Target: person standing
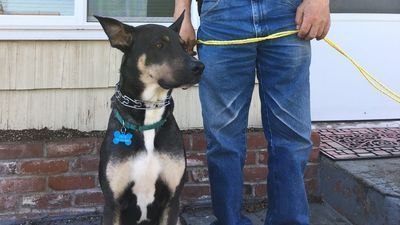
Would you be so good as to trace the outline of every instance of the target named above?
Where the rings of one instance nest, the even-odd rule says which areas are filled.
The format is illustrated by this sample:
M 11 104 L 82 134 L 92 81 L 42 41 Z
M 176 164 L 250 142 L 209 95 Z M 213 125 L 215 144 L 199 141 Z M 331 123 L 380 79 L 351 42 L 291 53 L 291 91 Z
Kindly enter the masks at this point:
M 232 40 L 266 36 L 277 32 L 298 29 L 298 34 L 251 44 L 219 46 L 198 45 L 199 58 L 206 65 L 199 87 L 199 92 L 207 144 L 207 156 L 213 211 L 217 219 L 213 224 L 218 225 L 251 225 L 251 221 L 241 214 L 243 179 L 243 169 L 246 156 L 246 133 L 248 122 L 248 113 L 256 75 L 259 83 L 262 123 L 268 144 L 268 170 L 267 183 L 268 207 L 265 225 L 309 225 L 309 211 L 303 176 L 312 145 L 310 138 L 311 134 L 309 71 L 311 56 L 310 39 L 323 39 L 329 31 L 330 23 L 329 0 L 203 0 L 200 17 L 200 25 L 197 37 L 202 40 Z M 189 51 L 193 51 L 196 41 L 194 30 L 190 20 L 190 0 L 175 0 L 175 18 L 185 9 L 185 16 L 180 33 L 181 37 L 186 43 Z

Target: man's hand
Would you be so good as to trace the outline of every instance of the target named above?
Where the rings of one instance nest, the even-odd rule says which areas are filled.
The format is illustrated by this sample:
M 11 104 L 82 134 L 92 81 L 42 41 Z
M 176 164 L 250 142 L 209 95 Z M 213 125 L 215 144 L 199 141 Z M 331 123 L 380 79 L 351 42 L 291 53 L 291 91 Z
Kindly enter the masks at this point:
M 297 27 L 295 28 L 299 30 L 298 36 L 303 39 L 310 40 L 316 38 L 319 40 L 323 39 L 327 34 L 329 30 L 330 26 L 330 19 L 329 0 L 304 0 L 297 9 L 296 16 L 296 23 Z
M 193 26 L 191 22 L 190 5 L 191 1 L 185 0 L 176 0 L 175 2 L 175 6 L 174 17 L 175 19 L 179 17 L 183 11 L 184 10 L 185 10 L 185 14 L 180 31 L 180 35 L 183 40 L 186 44 L 186 46 L 188 53 L 192 55 L 196 55 L 196 54 L 193 50 L 194 46 L 197 44 L 196 39 L 195 32 Z

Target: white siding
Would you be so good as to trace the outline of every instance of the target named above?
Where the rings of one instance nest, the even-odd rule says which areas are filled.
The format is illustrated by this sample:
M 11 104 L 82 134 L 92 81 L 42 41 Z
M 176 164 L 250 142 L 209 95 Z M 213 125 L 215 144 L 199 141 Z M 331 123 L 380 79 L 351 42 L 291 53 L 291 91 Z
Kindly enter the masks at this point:
M 0 83 L 0 90 L 31 90 L 35 89 L 66 88 L 106 88 L 114 85 L 118 78 L 119 74 L 118 70 L 120 61 L 122 54 L 117 50 L 110 47 L 108 41 L 2 41 L 0 44 L 0 60 L 4 62 L 4 66 L 0 67 L 1 79 L 5 81 Z
M 39 128 L 59 129 L 63 127 L 77 129 L 85 131 L 106 129 L 110 110 L 110 99 L 114 91 L 114 86 L 119 77 L 119 68 L 122 55 L 118 50 L 112 49 L 107 41 L 2 41 L 0 45 L 0 61 L 5 63 L 0 68 L 0 129 L 20 129 Z M 176 89 L 173 93 L 175 104 L 175 116 L 181 129 L 202 128 L 201 110 L 198 95 L 198 86 L 186 90 Z M 256 86 L 250 113 L 249 126 L 254 127 L 260 127 L 258 92 Z

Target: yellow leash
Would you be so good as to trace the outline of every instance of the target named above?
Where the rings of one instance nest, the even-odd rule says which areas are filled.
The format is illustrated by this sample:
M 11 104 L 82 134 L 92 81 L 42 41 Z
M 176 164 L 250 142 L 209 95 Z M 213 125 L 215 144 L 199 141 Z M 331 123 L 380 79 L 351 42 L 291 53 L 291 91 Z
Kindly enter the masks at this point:
M 378 80 L 354 60 L 343 50 L 336 44 L 328 38 L 324 38 L 325 42 L 335 49 L 345 57 L 354 65 L 357 67 L 357 68 L 366 79 L 375 89 L 379 91 L 383 94 L 389 97 L 398 103 L 400 103 L 400 95 L 390 89 Z M 201 40 L 197 40 L 198 44 L 211 45 L 235 45 L 253 43 L 268 40 L 274 39 L 291 35 L 298 33 L 297 29 L 291 31 L 287 31 L 275 33 L 264 37 L 248 38 L 249 39 L 235 40 L 222 41 L 216 40 L 209 40 L 205 41 Z

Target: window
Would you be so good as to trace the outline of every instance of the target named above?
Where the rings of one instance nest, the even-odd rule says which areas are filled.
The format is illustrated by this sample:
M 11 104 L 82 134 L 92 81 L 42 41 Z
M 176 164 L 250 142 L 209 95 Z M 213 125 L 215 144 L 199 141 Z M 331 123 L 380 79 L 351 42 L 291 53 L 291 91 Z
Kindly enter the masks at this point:
M 88 21 L 96 21 L 92 15 L 96 15 L 109 16 L 114 17 L 126 22 L 160 22 L 171 21 L 173 13 L 174 7 L 174 0 L 138 0 L 134 1 L 130 0 L 88 0 Z
M 332 13 L 377 13 L 396 14 L 400 14 L 400 0 L 331 0 L 330 3 Z
M 0 0 L 0 25 L 54 25 L 86 25 L 91 22 L 98 22 L 92 15 L 110 16 L 121 20 L 125 22 L 140 23 L 156 22 L 163 23 L 167 23 L 172 22 L 172 18 L 174 7 L 174 0 Z
M 174 0 L 0 0 L 0 40 L 94 40 L 106 38 L 102 29 L 93 15 L 107 16 L 112 17 L 131 24 L 135 26 L 147 23 L 154 23 L 164 25 L 169 25 L 173 20 Z
M 63 16 L 72 16 L 74 13 L 74 0 L 0 0 L 0 14 L 5 15 L 42 15 Z

